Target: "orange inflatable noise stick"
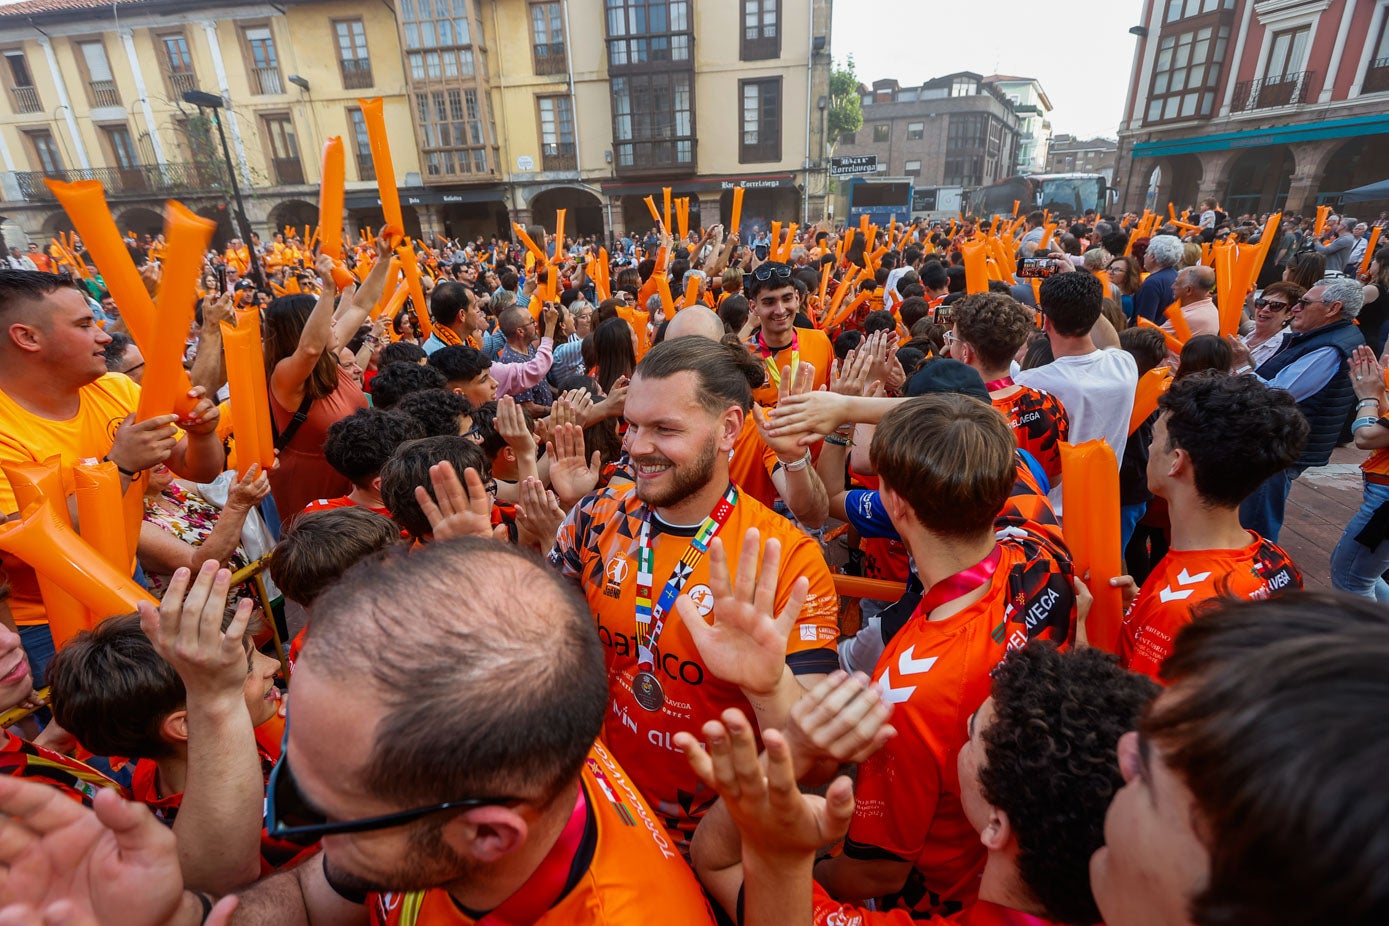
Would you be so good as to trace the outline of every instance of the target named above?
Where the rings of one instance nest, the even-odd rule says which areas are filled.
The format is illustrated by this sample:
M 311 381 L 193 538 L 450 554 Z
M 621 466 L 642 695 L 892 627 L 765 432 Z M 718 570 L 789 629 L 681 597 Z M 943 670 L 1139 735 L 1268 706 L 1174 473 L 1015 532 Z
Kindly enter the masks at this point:
M 77 464 L 73 469 L 76 500 L 80 526 L 78 534 L 98 551 L 118 570 L 124 573 L 132 572 L 134 555 L 128 547 L 120 476 L 114 462 Z
M 21 519 L 0 526 L 0 548 L 28 564 L 38 575 L 45 576 L 65 592 L 77 599 L 99 620 L 134 611 L 139 601 L 157 604 L 156 599 L 123 572 L 117 569 L 67 525 L 59 514 L 53 500 L 45 498 L 23 510 Z
M 263 357 L 258 312 L 238 313 L 236 326 L 222 321 L 223 342 L 230 394 L 230 408 L 237 445 L 238 464 L 245 467 L 258 462 L 266 470 L 273 466 L 275 458 L 274 443 L 271 430 L 267 377 Z
M 146 364 L 136 421 L 171 413 L 183 417 L 191 413 L 198 401 L 188 396 L 192 384 L 183 366 L 186 336 L 194 320 L 195 306 L 191 295 L 196 287 L 202 262 L 217 226 L 215 222 L 198 216 L 179 203 L 171 200 L 166 204 L 165 217 L 166 252 L 161 283 L 154 306 L 160 323 L 154 328 L 149 345 L 144 347 Z
M 1144 373 L 1139 379 L 1136 390 L 1134 404 L 1130 420 L 1128 433 L 1132 435 L 1157 409 L 1160 397 L 1171 385 L 1173 374 L 1170 368 L 1164 365 L 1160 365 Z
M 1121 590 L 1110 586 L 1109 580 L 1122 574 L 1118 465 L 1113 451 L 1102 438 L 1075 445 L 1062 441 L 1060 448 L 1063 476 L 1062 486 L 1064 536 L 1073 560 L 1075 575 L 1082 578 L 1089 573 L 1087 585 L 1095 601 L 1085 622 L 1089 644 L 1111 653 L 1116 650 L 1123 611 Z

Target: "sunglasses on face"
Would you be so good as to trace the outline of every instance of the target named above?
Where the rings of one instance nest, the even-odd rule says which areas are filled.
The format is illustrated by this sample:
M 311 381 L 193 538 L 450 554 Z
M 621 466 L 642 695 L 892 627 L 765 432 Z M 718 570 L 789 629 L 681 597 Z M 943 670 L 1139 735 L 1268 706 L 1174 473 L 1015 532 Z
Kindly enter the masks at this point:
M 310 805 L 299 790 L 289 765 L 288 752 L 284 749 L 270 776 L 265 807 L 265 824 L 268 834 L 273 838 L 298 845 L 312 845 L 324 836 L 374 831 L 401 826 L 435 813 L 451 810 L 464 810 L 487 806 L 514 806 L 523 802 L 521 798 L 498 797 L 464 798 L 393 813 L 341 821 L 329 822 L 326 816 Z
M 1289 309 L 1290 305 L 1285 302 L 1274 301 L 1260 298 L 1262 299 L 1256 299 L 1254 304 L 1258 308 L 1268 308 L 1273 311 L 1281 311 Z

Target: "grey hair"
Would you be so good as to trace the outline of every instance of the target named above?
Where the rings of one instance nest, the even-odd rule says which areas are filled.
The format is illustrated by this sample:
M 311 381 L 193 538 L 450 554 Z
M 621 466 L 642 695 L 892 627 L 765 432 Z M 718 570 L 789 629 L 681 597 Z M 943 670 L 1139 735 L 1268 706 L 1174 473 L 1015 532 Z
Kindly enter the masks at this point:
M 1356 279 L 1349 277 L 1324 279 L 1319 285 L 1323 287 L 1323 299 L 1327 302 L 1340 302 L 1342 306 L 1342 315 L 1346 318 L 1355 319 L 1363 306 L 1364 298 L 1364 288 Z
M 1146 254 L 1152 256 L 1155 263 L 1162 267 L 1173 267 L 1180 263 L 1184 255 L 1183 241 L 1174 235 L 1159 235 L 1152 238 L 1149 243 Z
M 1113 259 L 1111 254 L 1102 247 L 1094 247 L 1085 252 L 1083 256 L 1084 265 L 1085 269 L 1093 271 L 1106 268 L 1109 262 Z

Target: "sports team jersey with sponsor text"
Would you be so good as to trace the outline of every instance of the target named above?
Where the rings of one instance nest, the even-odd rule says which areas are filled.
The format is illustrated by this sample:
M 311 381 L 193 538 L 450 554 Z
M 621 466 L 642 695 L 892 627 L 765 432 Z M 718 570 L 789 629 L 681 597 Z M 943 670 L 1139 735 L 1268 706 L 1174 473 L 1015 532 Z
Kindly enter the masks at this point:
M 1019 448 L 1028 452 L 1039 461 L 1052 485 L 1059 484 L 1061 476 L 1060 442 L 1067 440 L 1069 433 L 1069 418 L 1059 399 L 1049 393 L 1022 385 L 1015 394 L 1002 398 L 991 398 L 991 404 L 1007 419 Z
M 671 607 L 655 649 L 654 673 L 664 692 L 664 703 L 655 712 L 641 707 L 632 688 L 639 672 L 636 609 L 639 532 L 649 508 L 636 497 L 635 486 L 625 485 L 589 495 L 573 508 L 561 528 L 549 558 L 567 577 L 581 585 L 604 647 L 611 699 L 603 739 L 631 775 L 640 790 L 684 847 L 699 819 L 717 797 L 702 785 L 672 741 L 675 732 L 694 732 L 728 708 L 736 706 L 752 717 L 751 707 L 739 688 L 715 678 L 707 670 L 676 608 Z M 786 662 L 797 675 L 828 673 L 837 668 L 838 600 L 831 576 L 818 545 L 784 518 L 741 492 L 726 523 L 717 535 L 724 540 L 731 575 L 736 580 L 739 548 L 747 529 L 758 528 L 763 546 L 773 536 L 781 542 L 781 566 L 775 608 L 780 613 L 798 576 L 809 579 L 810 592 L 789 638 Z M 653 598 L 657 598 L 691 546 L 695 528 L 669 527 L 652 518 Z M 704 555 L 690 573 L 683 590 L 706 616 L 713 607 L 708 555 Z
M 859 767 L 855 811 L 845 844 L 844 854 L 860 860 L 889 859 L 911 862 L 913 869 L 894 903 L 921 917 L 957 913 L 974 903 L 986 853 L 962 809 L 956 763 L 957 753 L 967 740 L 967 719 L 990 694 L 991 673 L 1008 651 L 1042 638 L 1064 647 L 1074 638 L 1075 610 L 1071 562 L 1064 550 L 1024 524 L 1001 531 L 996 566 L 983 597 L 962 611 L 940 620 L 928 620 L 919 608 L 887 644 L 875 670 L 875 679 L 894 708 L 892 721 L 899 734 Z
M 921 921 L 914 919 L 908 911 L 899 908 L 885 911 L 872 910 L 835 900 L 816 882 L 813 897 L 813 926 L 914 926 Z M 1048 921 L 986 901 L 977 901 L 973 905 L 958 913 L 929 919 L 930 926 L 1050 926 Z
M 697 880 L 629 778 L 600 740 L 593 746 L 580 776 L 588 813 L 583 839 L 559 900 L 534 922 L 534 926 L 710 926 L 714 921 Z M 419 892 L 369 895 L 368 903 L 373 926 L 471 926 L 479 921 L 460 908 L 444 889 Z
M 1303 585 L 1303 575 L 1284 550 L 1250 531 L 1252 542 L 1237 550 L 1170 550 L 1147 578 L 1125 614 L 1119 639 L 1118 654 L 1125 668 L 1157 679 L 1162 664 L 1170 654 L 1176 633 L 1193 620 L 1197 607 L 1216 598 L 1260 600 Z
M 54 787 L 68 797 L 90 807 L 95 796 L 101 789 L 114 789 L 124 797 L 126 793 L 118 784 L 85 764 L 29 742 L 0 728 L 0 775 L 30 779 Z

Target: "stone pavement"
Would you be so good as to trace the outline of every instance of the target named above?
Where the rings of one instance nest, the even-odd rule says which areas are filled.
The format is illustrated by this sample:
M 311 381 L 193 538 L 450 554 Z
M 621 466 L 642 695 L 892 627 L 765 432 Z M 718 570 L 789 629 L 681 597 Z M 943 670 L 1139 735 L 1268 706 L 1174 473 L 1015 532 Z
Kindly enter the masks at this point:
M 1349 446 L 1336 449 L 1328 466 L 1307 470 L 1294 484 L 1289 497 L 1280 544 L 1303 571 L 1305 586 L 1309 589 L 1330 590 L 1330 556 L 1345 527 L 1362 502 L 1363 492 L 1359 466 L 1368 454 Z

